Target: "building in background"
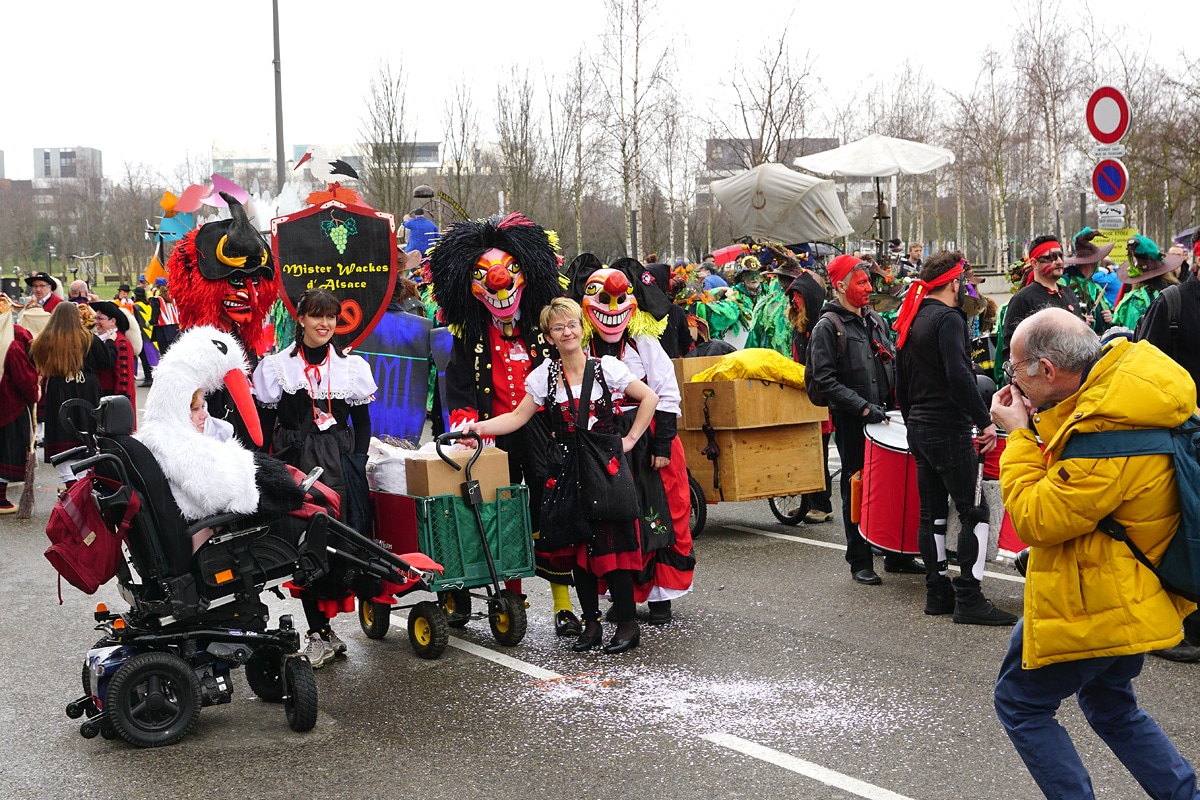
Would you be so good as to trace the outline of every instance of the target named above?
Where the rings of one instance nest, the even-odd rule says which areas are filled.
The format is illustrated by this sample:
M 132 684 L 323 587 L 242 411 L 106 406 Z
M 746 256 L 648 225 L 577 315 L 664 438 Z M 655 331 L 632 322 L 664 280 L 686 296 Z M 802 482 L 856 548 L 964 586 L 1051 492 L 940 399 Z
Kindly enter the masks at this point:
M 33 152 L 33 175 L 35 180 L 77 179 L 81 180 L 92 179 L 100 180 L 103 176 L 101 150 L 84 147 L 73 148 L 35 148 Z

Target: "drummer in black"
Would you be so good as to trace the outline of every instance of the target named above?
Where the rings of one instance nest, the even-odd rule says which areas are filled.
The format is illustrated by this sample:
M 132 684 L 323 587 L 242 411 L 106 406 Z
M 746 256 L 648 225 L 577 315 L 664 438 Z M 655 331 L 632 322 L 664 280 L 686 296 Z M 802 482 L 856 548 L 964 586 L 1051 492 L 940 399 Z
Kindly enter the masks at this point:
M 870 306 L 871 283 L 867 263 L 847 254 L 832 259 L 827 267 L 830 282 L 836 291 L 836 299 L 825 304 L 808 341 L 806 375 L 810 396 L 819 395 L 832 411 L 835 441 L 841 460 L 842 513 L 847 543 L 846 557 L 854 581 L 867 585 L 879 585 L 882 581 L 873 568 L 872 550 L 851 518 L 850 476 L 864 467 L 865 436 L 864 424 L 885 422 L 885 410 L 892 405 L 895 352 L 884 322 Z M 909 555 L 889 554 L 885 559 L 885 572 L 925 572 Z
M 898 336 L 897 398 L 905 419 L 909 447 L 916 462 L 920 509 L 918 542 L 926 570 L 926 615 L 952 614 L 955 623 L 990 625 L 1014 625 L 1017 617 L 994 606 L 980 591 L 988 541 L 987 508 L 983 495 L 975 502 L 979 464 L 972 438 L 972 426 L 978 428 L 980 448 L 985 454 L 996 446 L 997 432 L 977 385 L 967 345 L 967 318 L 961 307 L 965 293 L 967 264 L 961 252 L 940 251 L 930 256 L 921 267 L 920 278 L 910 286 L 895 326 Z M 959 577 L 949 579 L 946 540 L 949 509 L 947 494 L 954 500 L 962 527 L 958 537 Z
M 1060 283 L 1066 266 L 1062 247 L 1055 236 L 1044 235 L 1035 238 L 1031 244 L 1027 262 L 1030 267 L 1026 285 L 1015 294 L 1006 307 L 1002 331 L 1001 352 L 996 353 L 996 360 L 1000 362 L 1007 360 L 1013 335 L 1019 323 L 1032 314 L 1046 307 L 1059 307 L 1084 319 L 1084 305 L 1069 286 Z

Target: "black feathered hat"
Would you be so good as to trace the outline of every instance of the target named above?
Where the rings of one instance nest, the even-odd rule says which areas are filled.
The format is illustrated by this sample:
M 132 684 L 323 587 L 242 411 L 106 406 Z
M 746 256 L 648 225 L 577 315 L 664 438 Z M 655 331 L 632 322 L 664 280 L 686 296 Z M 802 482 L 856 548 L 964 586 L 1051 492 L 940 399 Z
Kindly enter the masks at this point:
M 591 253 L 581 253 L 571 262 L 566 273 L 568 281 L 567 296 L 580 303 L 584 295 L 584 289 L 588 279 L 595 271 L 604 267 L 598 257 Z
M 251 224 L 241 203 L 224 191 L 219 194 L 226 201 L 231 213 L 231 219 L 206 223 L 199 228 L 195 238 L 195 250 L 198 256 L 197 265 L 202 276 L 209 281 L 227 280 L 234 275 L 270 280 L 274 279 L 274 266 L 271 251 L 264 238 Z
M 664 291 L 657 286 L 653 277 L 640 262 L 632 258 L 625 257 L 615 260 L 610 267 L 624 272 L 628 276 L 633 287 L 639 310 L 649 314 L 655 319 L 660 320 L 668 315 L 671 302 Z
M 495 215 L 486 219 L 454 223 L 429 252 L 428 261 L 434 296 L 446 324 L 460 328 L 465 339 L 473 341 L 481 338 L 490 314 L 471 293 L 472 271 L 479 257 L 494 247 L 511 255 L 522 269 L 526 281 L 520 303 L 521 317 L 527 325 L 536 327 L 539 311 L 554 298 L 561 296 L 555 236 L 517 212 L 504 217 Z

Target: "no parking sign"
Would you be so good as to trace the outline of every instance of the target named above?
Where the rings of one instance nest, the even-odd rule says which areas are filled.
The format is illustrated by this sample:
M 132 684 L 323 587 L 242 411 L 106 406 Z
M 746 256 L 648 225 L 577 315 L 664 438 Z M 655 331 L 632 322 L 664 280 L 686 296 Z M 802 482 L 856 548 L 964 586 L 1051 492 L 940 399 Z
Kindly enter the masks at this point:
M 1124 194 L 1128 186 L 1128 173 L 1122 162 L 1116 159 L 1104 159 L 1097 164 L 1093 172 L 1092 181 L 1094 191 L 1098 198 L 1105 203 L 1117 203 Z

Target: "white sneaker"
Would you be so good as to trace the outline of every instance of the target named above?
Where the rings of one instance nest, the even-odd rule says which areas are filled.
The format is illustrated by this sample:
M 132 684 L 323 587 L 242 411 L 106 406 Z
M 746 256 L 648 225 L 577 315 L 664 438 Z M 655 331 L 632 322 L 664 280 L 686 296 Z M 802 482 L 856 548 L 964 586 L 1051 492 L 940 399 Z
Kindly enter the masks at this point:
M 307 645 L 303 653 L 308 659 L 314 669 L 318 669 L 333 658 L 334 654 L 332 649 L 319 634 L 315 632 L 307 636 Z
M 338 656 L 345 657 L 347 650 L 347 646 L 344 641 L 340 639 L 335 632 L 330 629 L 328 631 L 327 646 L 330 650 L 333 656 Z

